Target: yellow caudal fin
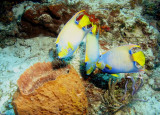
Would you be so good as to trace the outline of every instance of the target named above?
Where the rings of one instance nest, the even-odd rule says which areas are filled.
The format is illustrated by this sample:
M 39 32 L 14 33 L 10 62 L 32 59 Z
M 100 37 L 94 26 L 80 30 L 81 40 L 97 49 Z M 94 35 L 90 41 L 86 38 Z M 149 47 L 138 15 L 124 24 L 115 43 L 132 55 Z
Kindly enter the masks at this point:
M 91 24 L 91 23 L 88 16 L 86 15 L 85 14 L 79 22 L 78 26 L 81 28 L 86 26 L 87 25 Z
M 110 70 L 113 68 L 109 65 L 107 64 L 104 66 L 106 67 Z
M 92 28 L 93 26 L 92 33 L 95 34 L 96 34 L 97 25 L 94 25 L 92 22 Z
M 119 77 L 118 74 L 110 74 L 115 77 Z
M 133 61 L 134 61 L 141 65 L 142 66 L 144 66 L 145 62 L 145 57 L 142 51 L 141 51 L 134 53 L 133 55 L 132 53 Z
M 68 44 L 68 45 L 67 49 L 72 48 L 70 49 L 74 50 L 73 43 L 72 45 L 69 41 Z

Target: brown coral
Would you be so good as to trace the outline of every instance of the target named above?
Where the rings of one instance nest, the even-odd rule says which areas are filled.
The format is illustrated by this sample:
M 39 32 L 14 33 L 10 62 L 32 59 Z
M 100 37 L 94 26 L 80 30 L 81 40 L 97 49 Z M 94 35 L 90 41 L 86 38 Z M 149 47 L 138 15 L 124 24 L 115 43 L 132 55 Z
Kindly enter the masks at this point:
M 68 67 L 61 69 L 63 70 L 62 73 L 59 73 L 60 77 L 59 75 L 56 79 L 57 80 L 49 81 L 49 82 L 42 84 L 44 85 L 40 87 L 34 91 L 35 92 L 29 95 L 24 95 L 18 91 L 15 94 L 13 98 L 13 102 L 12 102 L 14 107 L 15 113 L 19 115 L 85 115 L 87 112 L 88 102 L 85 93 L 85 89 L 83 85 L 82 86 L 82 81 L 80 78 L 80 77 L 76 71 L 72 66 L 66 66 Z M 70 73 L 64 74 L 64 72 L 63 71 L 67 71 L 66 70 L 66 68 L 69 68 L 68 72 Z M 56 73 L 58 76 L 58 73 L 56 71 L 60 71 L 57 69 L 56 68 L 55 75 Z M 33 66 L 31 71 L 34 70 Z M 46 70 L 48 70 L 47 68 L 46 66 Z
M 58 33 L 60 32 L 60 28 L 59 28 L 61 24 L 65 24 L 74 14 L 76 11 L 71 8 L 69 8 L 64 4 L 45 5 L 40 4 L 36 3 L 30 9 L 26 10 L 22 16 L 21 21 L 18 27 L 19 33 L 18 32 L 18 37 L 23 38 L 29 38 L 36 37 L 40 35 L 48 36 L 57 37 Z
M 67 74 L 67 71 L 70 67 L 69 66 L 61 69 L 55 70 L 52 69 L 52 63 L 50 62 L 45 63 L 47 62 L 45 62 L 41 63 L 39 62 L 35 64 L 29 68 L 22 74 L 17 82 L 19 88 L 21 93 L 24 95 L 27 95 L 31 93 L 37 88 L 46 82 L 50 81 L 51 80 L 55 80 L 57 76 L 61 75 L 62 74 Z

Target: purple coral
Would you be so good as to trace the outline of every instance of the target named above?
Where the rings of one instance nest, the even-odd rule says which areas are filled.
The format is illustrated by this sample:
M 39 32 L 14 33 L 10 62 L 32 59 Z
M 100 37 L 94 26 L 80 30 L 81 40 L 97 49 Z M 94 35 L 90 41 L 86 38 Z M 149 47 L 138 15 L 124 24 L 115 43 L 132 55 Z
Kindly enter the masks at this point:
M 131 79 L 132 83 L 132 96 L 138 92 L 139 90 L 143 85 L 143 77 L 142 79 L 141 75 L 137 78 L 141 80 L 140 85 L 139 84 L 135 82 L 134 78 L 132 76 L 128 76 L 125 78 Z M 122 99 L 123 100 L 124 100 L 126 95 L 127 91 L 128 80 L 127 79 L 125 86 L 125 90 L 124 95 Z

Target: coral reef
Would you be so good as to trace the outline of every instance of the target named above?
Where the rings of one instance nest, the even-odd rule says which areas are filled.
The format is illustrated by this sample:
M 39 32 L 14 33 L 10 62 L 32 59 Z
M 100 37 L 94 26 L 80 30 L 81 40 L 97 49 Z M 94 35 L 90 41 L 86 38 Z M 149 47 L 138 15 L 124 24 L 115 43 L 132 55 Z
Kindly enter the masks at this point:
M 59 73 L 59 76 L 55 79 L 57 80 L 47 82 L 42 85 L 44 86 L 41 86 L 32 93 L 28 95 L 24 95 L 18 91 L 14 94 L 13 102 L 12 102 L 14 107 L 15 113 L 19 115 L 36 114 L 40 115 L 45 114 L 50 115 L 69 114 L 78 114 L 85 115 L 87 112 L 88 102 L 85 93 L 85 89 L 80 78 L 80 77 L 74 68 L 70 65 L 67 66 L 68 70 L 66 69 L 65 67 L 63 71 L 67 71 L 66 70 L 69 72 L 67 73 Z
M 160 8 L 160 2 L 158 0 L 152 1 L 146 0 L 145 2 L 144 0 L 144 5 L 143 9 L 144 7 L 143 14 L 143 15 L 147 14 L 151 16 L 153 16 L 153 18 L 157 19 L 155 20 L 160 20 L 160 11 L 159 6 Z
M 61 25 L 66 23 L 71 17 L 75 12 L 75 10 L 71 8 L 71 9 L 64 4 L 43 5 L 39 4 L 34 4 L 32 7 L 32 8 L 27 9 L 22 16 L 21 21 L 19 24 L 18 28 L 19 32 L 18 36 L 24 38 L 30 38 L 35 37 L 40 35 L 56 37 L 60 31 L 60 27 Z

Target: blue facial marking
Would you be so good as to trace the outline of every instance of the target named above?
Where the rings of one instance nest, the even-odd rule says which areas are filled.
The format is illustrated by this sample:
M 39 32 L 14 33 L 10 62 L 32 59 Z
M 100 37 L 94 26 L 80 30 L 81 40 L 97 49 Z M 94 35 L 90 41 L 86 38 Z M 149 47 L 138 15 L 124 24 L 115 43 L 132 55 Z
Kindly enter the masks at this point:
M 77 21 L 74 22 L 78 25 L 80 23 Z
M 81 27 L 83 28 L 81 29 L 85 31 L 87 29 L 85 27 Z
M 90 30 L 90 34 L 94 34 L 91 32 Z
M 131 54 L 133 54 L 131 50 L 129 50 L 129 54 L 133 55 Z

